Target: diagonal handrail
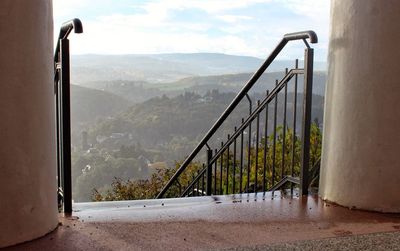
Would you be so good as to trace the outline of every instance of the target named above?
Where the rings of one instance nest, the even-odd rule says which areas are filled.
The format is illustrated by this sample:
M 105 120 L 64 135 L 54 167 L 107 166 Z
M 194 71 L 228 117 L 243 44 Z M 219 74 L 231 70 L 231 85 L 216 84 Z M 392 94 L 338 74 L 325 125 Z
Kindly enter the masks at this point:
M 180 196 L 182 197 L 189 192 L 189 191 L 194 185 L 198 180 L 199 182 L 200 177 L 206 173 L 207 169 L 207 167 L 205 167 L 199 172 L 198 172 L 197 176 L 190 182 L 186 188 L 181 194 Z
M 268 189 L 269 192 L 273 192 L 280 189 L 282 187 L 287 183 L 290 182 L 294 184 L 300 184 L 300 179 L 296 177 L 293 177 L 289 175 L 287 175 L 279 181 L 275 185 Z
M 256 109 L 251 113 L 247 119 L 243 121 L 239 127 L 235 129 L 235 131 L 232 135 L 221 147 L 214 155 L 209 161 L 209 165 L 213 164 L 229 146 L 242 132 L 252 121 L 256 118 L 257 114 L 261 113 L 267 104 L 270 103 L 279 92 L 296 74 L 303 74 L 305 69 L 301 69 L 295 68 L 297 69 L 292 69 L 286 73 L 286 74 L 278 83 L 271 92 L 268 92 L 267 96 L 263 99 Z M 201 177 L 203 175 L 204 175 L 207 169 L 207 166 L 200 170 L 192 181 L 188 185 L 185 190 L 181 193 L 181 197 L 185 196 Z M 282 184 L 280 184 L 282 181 L 274 186 L 279 188 Z M 284 183 L 290 181 L 286 176 Z
M 288 182 L 291 182 L 295 184 L 300 184 L 300 182 L 299 178 L 290 176 L 291 175 L 287 175 L 276 184 L 272 187 L 267 190 L 270 191 L 275 191 L 279 189 Z M 309 187 L 315 179 L 319 178 L 319 174 L 321 158 L 319 158 L 310 171 L 310 178 L 308 185 Z
M 220 154 L 224 152 L 227 148 L 234 140 L 236 138 L 240 135 L 241 131 L 249 125 L 249 123 L 253 121 L 256 117 L 263 109 L 265 105 L 273 100 L 273 99 L 284 86 L 285 84 L 291 80 L 291 78 L 297 74 L 301 74 L 303 73 L 303 69 L 291 69 L 283 78 L 278 84 L 268 95 L 260 104 L 250 115 L 237 129 L 228 140 L 218 151 L 210 161 L 210 164 L 213 164 L 218 158 Z
M 303 40 L 308 48 L 308 45 L 306 39 L 309 39 L 310 43 L 317 43 L 318 39 L 316 33 L 310 30 L 308 31 L 304 31 L 286 34 L 261 66 L 244 86 L 237 95 L 210 129 L 196 147 L 185 160 L 179 168 L 164 187 L 156 197 L 157 199 L 163 197 L 166 192 L 175 181 L 200 151 L 207 143 L 208 141 L 219 128 L 226 119 L 236 107 L 262 75 L 269 66 L 286 45 L 290 41 L 299 40 Z

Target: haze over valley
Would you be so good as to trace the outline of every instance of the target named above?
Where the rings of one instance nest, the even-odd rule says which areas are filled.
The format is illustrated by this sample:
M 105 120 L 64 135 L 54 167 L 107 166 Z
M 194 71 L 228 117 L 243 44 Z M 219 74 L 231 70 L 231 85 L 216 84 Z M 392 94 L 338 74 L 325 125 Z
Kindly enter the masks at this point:
M 73 162 L 74 200 L 79 201 L 90 201 L 94 188 L 105 191 L 116 177 L 127 179 L 145 179 L 153 172 L 155 167 L 168 168 L 175 166 L 176 161 L 181 161 L 196 145 L 234 97 L 263 62 L 258 58 L 209 53 L 191 54 L 115 55 L 89 55 L 73 56 L 71 77 L 73 85 L 71 89 Z M 266 90 L 272 90 L 275 85 L 275 79 L 283 78 L 285 67 L 293 68 L 294 60 L 274 63 L 253 88 L 250 95 L 254 102 L 265 97 Z M 313 95 L 313 120 L 322 121 L 323 107 L 323 99 L 326 77 L 324 70 L 326 63 L 318 62 L 315 67 Z M 218 134 L 220 138 L 226 137 L 248 112 L 248 103 L 245 101 L 240 103 L 230 119 L 226 121 Z M 293 89 L 288 88 L 288 115 L 293 111 Z M 296 106 L 299 111 L 302 106 L 302 88 L 300 88 Z M 281 97 L 278 103 L 278 109 L 284 109 Z M 283 119 L 278 115 L 278 122 Z

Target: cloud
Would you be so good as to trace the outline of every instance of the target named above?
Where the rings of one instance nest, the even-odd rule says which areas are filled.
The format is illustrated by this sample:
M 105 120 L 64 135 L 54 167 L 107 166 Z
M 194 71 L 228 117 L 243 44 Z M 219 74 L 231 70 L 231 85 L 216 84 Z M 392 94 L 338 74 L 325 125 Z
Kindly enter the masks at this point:
M 53 12 L 55 19 L 61 19 L 70 18 L 70 16 L 73 16 L 76 11 L 76 10 L 88 8 L 93 1 L 91 0 L 53 0 Z
M 326 14 L 329 9 L 330 5 L 330 1 L 328 0 L 306 0 L 308 1 L 300 0 L 274 0 L 286 6 L 297 14 L 303 16 L 315 19 L 319 19 L 321 18 L 321 14 Z
M 137 2 L 129 0 L 54 0 L 56 26 L 67 17 L 81 17 L 84 27 L 84 34 L 74 37 L 71 43 L 73 47 L 72 53 L 78 54 L 89 53 L 115 54 L 136 53 L 200 52 L 222 52 L 230 54 L 247 55 L 265 57 L 285 33 L 307 29 L 315 29 L 320 37 L 321 44 L 315 46 L 322 58 L 326 57 L 329 15 L 329 0 L 311 0 L 307 1 L 291 0 L 180 0 Z M 288 55 L 296 54 L 289 50 Z M 97 10 L 92 10 L 95 3 Z
M 246 54 L 257 55 L 257 50 L 250 45 L 242 37 L 231 35 L 223 35 L 213 38 L 204 33 L 186 31 L 183 33 L 176 32 L 164 33 L 160 31 L 150 32 L 144 30 L 131 28 L 127 25 L 119 26 L 109 20 L 101 25 L 97 22 L 92 22 L 86 23 L 86 33 L 81 35 L 73 35 L 73 42 L 71 42 L 72 51 L 77 54 L 87 53 L 106 54 L 125 54 L 148 53 L 173 52 L 218 52 L 234 54 Z
M 219 15 L 221 16 L 217 16 L 217 18 L 225 22 L 230 23 L 236 23 L 242 20 L 249 20 L 253 19 L 253 18 L 249 16 L 237 15 Z
M 167 1 L 159 1 L 147 3 L 144 8 L 150 12 L 163 10 L 162 11 L 174 10 L 191 9 L 199 9 L 207 12 L 208 13 L 214 14 L 228 11 L 230 10 L 243 8 L 253 4 L 260 3 L 266 3 L 272 0 L 171 0 Z

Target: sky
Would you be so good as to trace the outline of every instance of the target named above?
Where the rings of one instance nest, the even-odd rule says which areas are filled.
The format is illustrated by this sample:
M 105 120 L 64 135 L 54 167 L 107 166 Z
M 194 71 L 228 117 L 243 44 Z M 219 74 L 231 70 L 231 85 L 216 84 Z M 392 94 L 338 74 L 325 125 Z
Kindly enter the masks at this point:
M 329 30 L 329 14 L 330 0 L 152 0 L 148 1 L 130 0 L 53 0 L 54 14 L 54 27 L 55 39 L 58 35 L 59 28 L 64 21 L 74 18 L 80 18 L 83 24 L 84 33 L 79 35 L 71 35 L 71 54 L 128 54 L 213 52 L 237 55 L 255 56 L 261 58 L 267 57 L 272 50 L 281 39 L 284 34 L 304 30 L 313 30 L 318 34 L 319 43 L 314 45 L 316 61 L 326 61 Z M 300 49 L 305 46 L 300 42 L 293 42 L 282 54 L 281 59 L 289 59 L 302 56 L 304 52 Z

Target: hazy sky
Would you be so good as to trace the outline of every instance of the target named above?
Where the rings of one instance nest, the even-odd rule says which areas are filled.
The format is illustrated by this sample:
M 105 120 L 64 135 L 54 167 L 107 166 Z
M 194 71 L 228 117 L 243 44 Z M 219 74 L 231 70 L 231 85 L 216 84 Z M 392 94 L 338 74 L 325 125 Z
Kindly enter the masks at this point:
M 55 35 L 58 35 L 59 28 L 62 22 L 77 17 L 81 19 L 84 29 L 84 34 L 71 36 L 71 49 L 73 54 L 84 54 L 88 53 L 105 54 L 154 53 L 189 52 L 217 52 L 230 54 L 255 56 L 265 58 L 285 33 L 311 29 L 317 32 L 320 42 L 314 46 L 316 59 L 325 62 L 327 53 L 329 22 L 329 0 L 160 0 L 148 1 L 126 0 L 54 0 Z M 303 46 L 300 42 L 291 45 L 286 51 L 284 58 L 291 58 L 302 55 L 301 50 L 294 50 Z

